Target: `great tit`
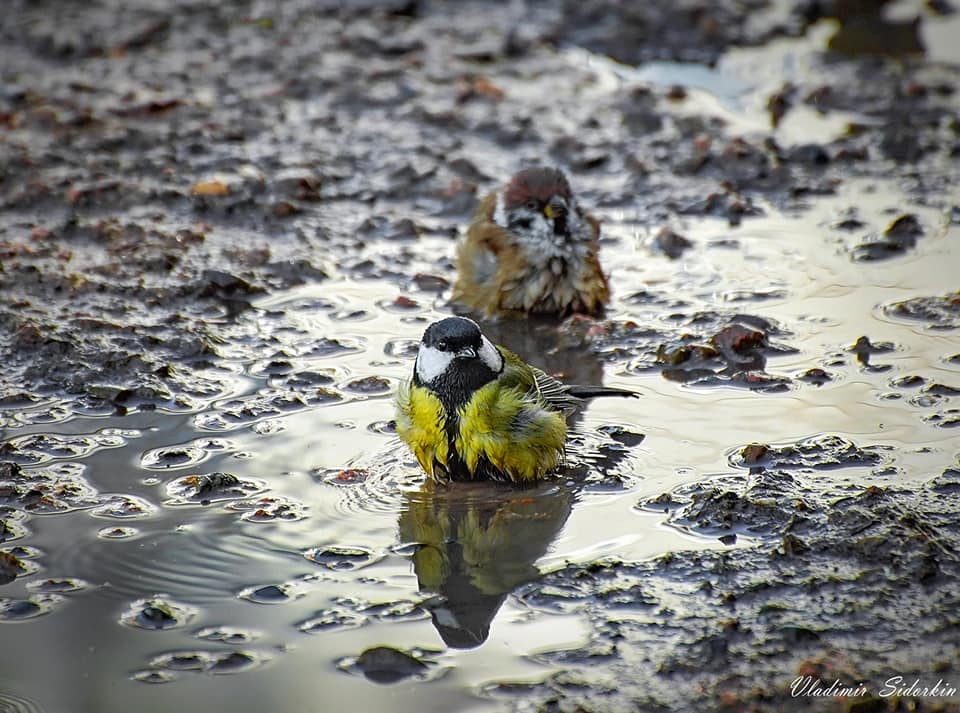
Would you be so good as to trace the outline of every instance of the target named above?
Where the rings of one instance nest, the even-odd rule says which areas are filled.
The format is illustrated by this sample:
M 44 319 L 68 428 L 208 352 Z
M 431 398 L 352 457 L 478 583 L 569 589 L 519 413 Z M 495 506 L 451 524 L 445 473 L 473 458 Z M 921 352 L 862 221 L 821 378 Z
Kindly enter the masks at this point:
M 524 361 L 514 353 L 490 343 L 473 320 L 451 316 L 429 325 L 422 337 L 411 380 L 399 387 L 396 398 L 396 430 L 428 475 L 437 480 L 489 480 L 527 482 L 542 478 L 561 463 L 567 434 L 566 418 L 581 406 L 584 399 L 599 396 L 637 397 L 636 392 L 615 388 L 566 385 Z
M 550 167 L 535 167 L 520 171 L 504 186 L 486 196 L 480 203 L 457 252 L 457 275 L 452 300 L 486 316 L 537 314 L 567 315 L 574 312 L 594 314 L 602 310 L 609 298 L 609 286 L 598 259 L 600 223 L 580 207 L 563 172 Z

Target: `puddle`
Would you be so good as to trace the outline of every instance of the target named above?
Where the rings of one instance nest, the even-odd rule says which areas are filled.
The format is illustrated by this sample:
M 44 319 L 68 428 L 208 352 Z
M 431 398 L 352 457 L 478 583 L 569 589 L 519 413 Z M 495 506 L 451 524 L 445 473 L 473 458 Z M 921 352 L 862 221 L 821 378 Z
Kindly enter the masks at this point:
M 109 660 L 72 669 L 112 680 L 196 686 L 209 674 L 230 672 L 259 686 L 282 686 L 296 700 L 306 695 L 301 678 L 369 700 L 376 693 L 345 676 L 343 661 L 372 644 L 421 645 L 443 652 L 410 700 L 478 705 L 477 692 L 497 702 L 507 685 L 533 684 L 551 672 L 535 654 L 584 646 L 587 624 L 578 614 L 527 606 L 515 593 L 537 581 L 540 572 L 603 560 L 648 561 L 671 552 L 755 547 L 760 540 L 746 532 L 730 541 L 674 525 L 667 510 L 636 505 L 675 488 L 729 473 L 728 451 L 747 442 L 778 442 L 834 432 L 889 448 L 887 471 L 873 464 L 854 479 L 863 483 L 918 483 L 956 462 L 955 432 L 923 421 L 952 400 L 930 405 L 888 400 L 898 375 L 917 374 L 932 382 L 957 385 L 958 367 L 945 359 L 957 350 L 953 335 L 890 316 L 884 306 L 916 294 L 949 292 L 956 275 L 941 218 L 935 210 L 919 210 L 931 233 L 918 254 L 864 271 L 849 260 L 846 235 L 830 228 L 831 218 L 852 204 L 866 223 L 882 224 L 899 199 L 890 186 L 853 184 L 798 217 L 776 213 L 739 228 L 695 220 L 681 226 L 696 247 L 681 267 L 648 256 L 638 223 L 611 222 L 610 233 L 623 238 L 605 250 L 609 264 L 642 266 L 615 272 L 619 294 L 610 319 L 670 325 L 661 310 L 629 303 L 633 290 L 683 295 L 692 310 L 718 301 L 740 308 L 728 290 L 762 290 L 774 283 L 784 296 L 746 300 L 751 313 L 779 320 L 794 350 L 770 359 L 769 369 L 790 378 L 816 364 L 833 376 L 821 387 L 793 380 L 785 393 L 679 386 L 621 360 L 599 366 L 605 383 L 641 389 L 642 402 L 596 402 L 576 427 L 588 448 L 603 441 L 603 429 L 613 423 L 646 436 L 628 451 L 622 486 L 559 481 L 540 491 L 430 492 L 391 432 L 379 426 L 392 417 L 388 394 L 339 389 L 340 398 L 321 403 L 306 398 L 291 409 L 252 410 L 211 430 L 208 416 L 266 393 L 261 386 L 275 374 L 252 376 L 250 389 L 189 416 L 146 412 L 121 418 L 74 418 L 62 434 L 48 425 L 20 428 L 8 444 L 22 462 L 22 479 L 39 479 L 51 460 L 84 466 L 74 477 L 92 505 L 70 515 L 30 517 L 19 540 L 37 547 L 34 567 L 5 588 L 4 597 L 28 596 L 38 578 L 83 581 L 84 588 L 57 587 L 58 597 L 4 615 L 34 629 L 5 664 L 29 690 L 41 683 L 17 665 L 45 652 L 47 637 L 101 650 L 123 648 L 127 667 L 93 671 Z M 298 358 L 298 374 L 334 369 L 337 384 L 373 376 L 397 383 L 411 368 L 411 351 L 394 348 L 442 313 L 424 309 L 401 318 L 379 306 L 382 288 L 348 281 L 272 295 L 241 319 L 263 333 L 264 315 L 282 313 L 298 334 L 288 347 L 301 355 L 332 333 L 364 348 Z M 305 314 L 296 308 L 335 292 L 368 316 L 344 326 L 330 313 Z M 850 348 L 861 334 L 894 347 L 874 360 L 892 365 L 889 372 L 866 371 Z M 167 700 L 117 683 L 128 700 Z M 209 635 L 210 630 L 263 632 L 250 650 L 250 636 Z M 80 649 L 64 642 L 61 655 L 83 657 Z M 712 247 L 720 239 L 736 241 L 738 251 Z M 302 387 L 286 384 L 275 392 L 288 398 Z M 331 388 L 326 379 L 315 379 L 306 390 Z M 171 629 L 159 645 L 150 629 Z
M 732 134 L 767 133 L 771 128 L 767 104 L 770 96 L 792 81 L 810 76 L 816 57 L 835 28 L 827 22 L 810 29 L 803 38 L 771 41 L 761 48 L 736 48 L 725 53 L 714 67 L 691 62 L 652 61 L 633 68 L 581 49 L 568 50 L 569 61 L 598 72 L 602 82 L 611 88 L 623 84 L 640 83 L 663 88 L 682 87 L 684 91 L 683 106 L 674 108 L 678 116 L 702 118 L 709 117 L 723 121 Z M 866 116 L 852 112 L 820 112 L 801 106 L 776 127 L 775 136 L 784 146 L 831 141 L 842 137 L 851 123 L 870 121 Z

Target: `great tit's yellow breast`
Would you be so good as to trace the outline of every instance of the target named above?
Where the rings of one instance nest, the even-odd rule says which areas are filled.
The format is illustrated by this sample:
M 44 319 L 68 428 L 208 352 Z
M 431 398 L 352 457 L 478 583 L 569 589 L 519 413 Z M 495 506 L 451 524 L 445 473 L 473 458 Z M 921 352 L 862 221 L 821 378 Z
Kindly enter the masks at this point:
M 566 422 L 561 414 L 545 407 L 521 388 L 503 385 L 498 379 L 477 390 L 459 413 L 459 431 L 454 445 L 470 472 L 475 472 L 481 459 L 485 459 L 495 468 L 515 481 L 525 481 L 539 478 L 557 466 L 563 453 L 566 437 Z
M 404 384 L 398 391 L 396 401 L 396 416 L 397 432 L 400 437 L 409 447 L 425 471 L 430 475 L 434 476 L 434 462 L 448 463 L 449 445 L 445 429 L 445 410 L 439 399 L 427 389 L 411 384 Z

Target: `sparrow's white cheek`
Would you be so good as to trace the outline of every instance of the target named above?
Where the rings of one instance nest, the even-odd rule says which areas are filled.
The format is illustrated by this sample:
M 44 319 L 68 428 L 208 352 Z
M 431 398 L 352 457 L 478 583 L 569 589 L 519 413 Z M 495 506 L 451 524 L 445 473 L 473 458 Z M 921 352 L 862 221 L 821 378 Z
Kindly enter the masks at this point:
M 478 356 L 493 372 L 498 373 L 503 369 L 503 358 L 500 353 L 492 343 L 484 336 L 482 339 L 482 345 L 478 352 Z
M 454 358 L 453 354 L 449 352 L 444 352 L 432 347 L 425 347 L 421 345 L 418 354 L 415 367 L 416 373 L 420 380 L 425 383 L 429 383 L 442 374 L 447 370 Z
M 565 245 L 565 238 L 554 233 L 553 220 L 549 220 L 541 211 L 531 211 L 521 206 L 511 214 L 511 218 L 516 221 L 524 219 L 526 223 L 525 227 L 516 226 L 509 231 L 516 244 L 526 249 L 530 254 L 530 258 L 540 262 L 534 258 L 540 255 L 548 257 L 557 253 Z
M 505 204 L 505 200 L 503 191 L 498 191 L 496 194 L 496 201 L 493 216 L 494 222 L 502 227 L 508 227 L 508 219 Z
M 593 231 L 582 216 L 582 212 L 576 204 L 574 203 L 568 217 L 568 230 L 574 243 L 589 243 L 593 238 Z

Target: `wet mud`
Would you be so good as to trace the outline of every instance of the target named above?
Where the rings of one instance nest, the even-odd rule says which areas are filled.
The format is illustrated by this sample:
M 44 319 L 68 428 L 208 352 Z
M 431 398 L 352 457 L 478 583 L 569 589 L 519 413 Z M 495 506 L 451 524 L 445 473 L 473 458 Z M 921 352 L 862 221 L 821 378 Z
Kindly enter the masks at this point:
M 0 708 L 13 711 L 170 710 L 187 691 L 216 710 L 306 709 L 322 687 L 332 706 L 424 710 L 700 710 L 959 711 L 960 449 L 960 63 L 957 12 L 948 2 L 536 2 L 518 3 L 352 2 L 13 2 L 0 19 L 0 622 L 3 638 Z M 605 316 L 484 323 L 485 333 L 563 380 L 639 389 L 637 404 L 595 404 L 574 423 L 567 461 L 555 479 L 533 488 L 431 486 L 395 439 L 390 394 L 409 373 L 423 327 L 450 310 L 454 247 L 480 198 L 519 168 L 536 162 L 562 166 L 581 202 L 603 221 L 601 253 L 615 296 Z M 953 693 L 880 692 L 895 677 L 954 686 Z M 846 695 L 798 695 L 796 680 L 864 687 Z

